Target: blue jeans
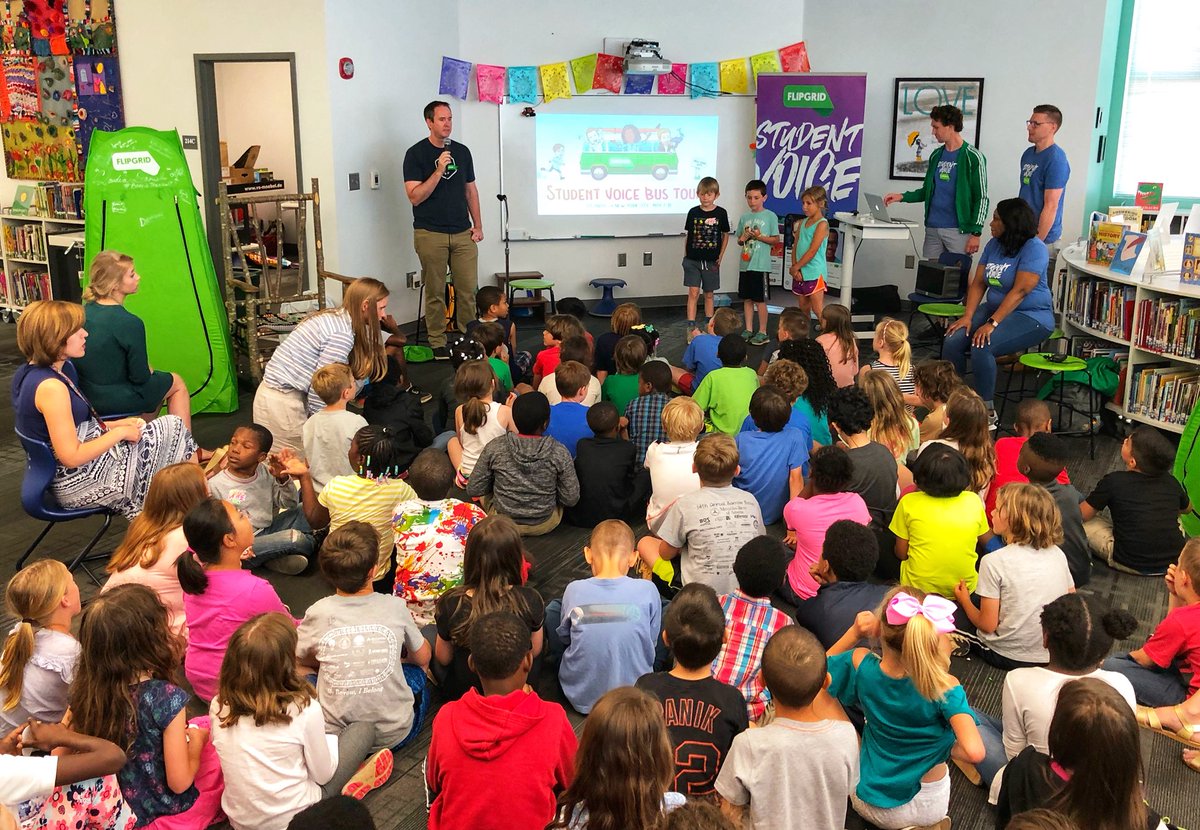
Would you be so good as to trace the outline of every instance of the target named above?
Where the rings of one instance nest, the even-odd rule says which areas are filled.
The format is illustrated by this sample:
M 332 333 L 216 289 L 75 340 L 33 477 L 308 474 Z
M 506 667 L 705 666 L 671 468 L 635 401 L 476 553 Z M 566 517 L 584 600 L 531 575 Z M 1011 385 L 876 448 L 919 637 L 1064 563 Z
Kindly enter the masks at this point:
M 290 554 L 300 554 L 310 559 L 315 549 L 312 531 L 299 506 L 275 515 L 271 525 L 256 533 L 254 540 L 254 556 L 243 564 L 247 568 L 257 568 L 269 561 Z
M 1120 673 L 1130 681 L 1135 691 L 1136 699 L 1139 704 L 1152 707 L 1171 706 L 1181 703 L 1186 699 L 1189 688 L 1176 665 L 1167 669 L 1147 668 L 1139 664 L 1129 654 L 1109 656 L 1103 664 L 1103 669 Z
M 969 350 L 973 377 L 973 387 L 984 402 L 990 405 L 994 399 L 997 372 L 995 356 L 1010 354 L 1041 343 L 1052 331 L 1023 312 L 1015 312 L 1007 316 L 991 334 L 990 343 L 982 347 L 973 347 L 970 342 L 973 334 L 995 310 L 982 304 L 976 310 L 971 322 L 971 334 L 961 328 L 945 339 L 943 354 L 945 358 L 951 361 L 960 375 L 965 374 Z
M 456 436 L 455 430 L 451 429 L 438 434 L 434 439 L 431 445 L 431 448 L 440 450 L 444 452 L 447 448 L 451 439 Z
M 1003 725 L 1000 719 L 994 718 L 976 710 L 977 726 L 985 748 L 985 755 L 984 760 L 975 765 L 982 778 L 982 785 L 985 790 L 989 789 L 995 776 L 1007 764 L 1007 757 L 1003 742 Z

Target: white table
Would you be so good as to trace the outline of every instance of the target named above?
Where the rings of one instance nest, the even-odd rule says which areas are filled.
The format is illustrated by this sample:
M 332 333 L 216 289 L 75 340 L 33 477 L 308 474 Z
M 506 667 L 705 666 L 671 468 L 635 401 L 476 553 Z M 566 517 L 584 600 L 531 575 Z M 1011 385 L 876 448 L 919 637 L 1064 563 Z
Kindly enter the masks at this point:
M 844 235 L 842 245 L 842 279 L 840 293 L 840 301 L 847 309 L 851 308 L 851 296 L 855 250 L 860 241 L 874 239 L 894 241 L 911 238 L 911 226 L 905 223 L 895 222 L 884 222 L 876 220 L 871 215 L 857 215 L 846 212 L 834 213 L 834 217 L 839 223 L 839 229 Z

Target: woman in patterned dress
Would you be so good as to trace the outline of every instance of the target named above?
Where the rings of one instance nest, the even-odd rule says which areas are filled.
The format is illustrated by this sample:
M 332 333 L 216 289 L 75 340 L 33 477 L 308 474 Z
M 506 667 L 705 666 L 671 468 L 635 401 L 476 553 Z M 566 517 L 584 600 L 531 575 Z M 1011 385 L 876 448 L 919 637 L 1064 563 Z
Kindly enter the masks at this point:
M 23 435 L 50 443 L 59 464 L 51 488 L 62 508 L 103 506 L 121 513 L 131 520 L 140 513 L 153 474 L 169 464 L 197 460 L 197 446 L 182 419 L 168 414 L 148 423 L 137 417 L 103 423 L 78 387 L 78 376 L 70 360 L 84 355 L 87 332 L 83 329 L 84 311 L 78 304 L 53 300 L 32 302 L 23 313 L 17 328 L 17 346 L 28 362 L 17 369 L 12 382 L 12 398 L 17 430 Z

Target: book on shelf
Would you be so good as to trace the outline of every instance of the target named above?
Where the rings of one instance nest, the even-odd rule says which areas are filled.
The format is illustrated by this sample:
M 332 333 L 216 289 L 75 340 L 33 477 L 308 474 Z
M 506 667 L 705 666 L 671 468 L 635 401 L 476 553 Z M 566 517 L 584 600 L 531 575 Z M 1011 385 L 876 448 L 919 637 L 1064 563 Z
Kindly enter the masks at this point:
M 1126 227 L 1123 223 L 1109 221 L 1108 216 L 1098 212 L 1094 214 L 1089 230 L 1087 253 L 1087 262 L 1091 264 L 1109 265 L 1113 258 L 1117 246 Z
M 1144 216 L 1144 211 L 1142 207 L 1138 206 L 1133 206 L 1121 205 L 1119 206 L 1110 206 L 1108 210 L 1109 221 L 1115 222 L 1119 222 L 1134 230 L 1141 230 Z
M 1128 409 L 1131 413 L 1167 423 L 1181 426 L 1185 424 L 1197 402 L 1200 391 L 1200 368 L 1166 364 L 1145 364 L 1137 367 L 1133 377 Z
M 1183 249 L 1180 276 L 1180 281 L 1185 284 L 1195 285 L 1200 284 L 1200 228 L 1195 232 L 1189 232 L 1184 235 Z
M 1163 183 L 1139 182 L 1135 196 L 1135 205 L 1147 209 L 1156 210 L 1162 205 L 1163 191 Z
M 1067 320 L 1110 336 L 1130 340 L 1132 333 L 1136 287 L 1095 278 L 1082 277 L 1068 280 L 1063 311 Z
M 1126 227 L 1118 243 L 1109 267 L 1112 272 L 1127 275 L 1132 275 L 1132 270 L 1147 239 L 1147 234 Z
M 1138 347 L 1150 351 L 1193 359 L 1200 359 L 1200 298 L 1191 298 L 1164 297 L 1155 299 L 1145 299 L 1140 302 L 1138 312 Z
M 32 270 L 14 270 L 6 274 L 6 283 L 3 288 L 3 292 L 7 301 L 13 305 L 22 307 L 33 301 L 53 298 L 48 272 Z

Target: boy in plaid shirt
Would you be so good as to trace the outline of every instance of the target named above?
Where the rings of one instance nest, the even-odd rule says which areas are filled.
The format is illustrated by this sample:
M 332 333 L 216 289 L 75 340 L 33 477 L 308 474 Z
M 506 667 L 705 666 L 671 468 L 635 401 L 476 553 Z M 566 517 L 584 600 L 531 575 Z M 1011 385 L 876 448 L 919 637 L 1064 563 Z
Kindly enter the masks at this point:
M 661 361 L 647 361 L 639 370 L 639 396 L 628 403 L 621 423 L 629 440 L 634 444 L 636 452 L 636 463 L 640 468 L 644 463 L 648 447 L 655 441 L 666 441 L 666 436 L 662 421 L 662 412 L 669 401 L 672 382 L 671 366 Z
M 738 585 L 736 590 L 720 597 L 726 625 L 726 641 L 713 665 L 713 677 L 735 687 L 741 692 L 746 702 L 749 719 L 755 722 L 763 715 L 770 697 L 761 674 L 762 653 L 768 641 L 775 632 L 791 624 L 792 620 L 783 612 L 772 607 L 769 598 L 782 585 L 792 552 L 779 540 L 763 534 L 744 544 L 738 552 L 733 566 Z

